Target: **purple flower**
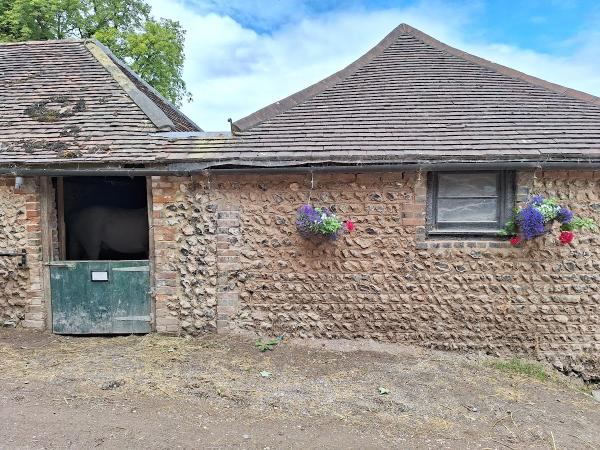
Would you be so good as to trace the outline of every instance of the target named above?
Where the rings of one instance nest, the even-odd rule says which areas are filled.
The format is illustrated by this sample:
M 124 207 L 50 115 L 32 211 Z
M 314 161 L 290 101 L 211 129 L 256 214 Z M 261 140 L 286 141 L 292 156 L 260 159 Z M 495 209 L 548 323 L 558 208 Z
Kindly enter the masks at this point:
M 520 211 L 518 215 L 517 220 L 520 229 L 525 239 L 529 240 L 544 233 L 544 218 L 541 212 L 535 208 L 529 203 L 525 208 Z
M 326 236 L 333 240 L 337 239 L 339 234 L 343 228 L 343 224 L 338 220 L 333 212 L 328 208 L 316 208 L 310 205 L 306 204 L 297 209 L 296 226 L 298 230 L 304 237 L 317 236 Z
M 321 214 L 317 211 L 310 205 L 303 205 L 298 209 L 297 214 L 296 226 L 300 233 L 305 234 L 310 234 L 313 230 L 317 224 L 321 223 Z
M 298 209 L 298 213 L 301 214 L 309 214 L 314 210 L 311 205 L 305 204 Z
M 565 207 L 561 207 L 559 211 L 556 216 L 557 220 L 563 224 L 567 224 L 570 223 L 573 218 L 573 214 L 569 209 Z
M 529 202 L 530 205 L 538 206 L 542 204 L 544 200 L 543 196 L 539 195 L 534 195 Z

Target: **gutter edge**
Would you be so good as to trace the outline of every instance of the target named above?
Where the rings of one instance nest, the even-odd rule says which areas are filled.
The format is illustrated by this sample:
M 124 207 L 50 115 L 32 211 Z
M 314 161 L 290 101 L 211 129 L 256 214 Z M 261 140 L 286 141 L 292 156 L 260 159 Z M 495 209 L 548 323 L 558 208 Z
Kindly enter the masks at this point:
M 125 167 L 80 167 L 51 168 L 42 166 L 13 167 L 0 167 L 0 175 L 45 176 L 128 176 L 174 175 L 185 176 L 202 173 L 280 173 L 343 172 L 350 173 L 408 171 L 434 171 L 457 170 L 473 171 L 484 170 L 578 170 L 584 168 L 590 170 L 600 170 L 600 159 L 580 159 L 564 160 L 553 161 L 519 160 L 472 161 L 457 160 L 445 161 L 418 160 L 392 163 L 364 164 L 336 164 L 328 165 L 322 164 L 276 166 L 254 165 L 247 164 L 242 166 L 232 167 L 232 161 L 196 163 L 173 163 L 148 167 L 129 168 Z

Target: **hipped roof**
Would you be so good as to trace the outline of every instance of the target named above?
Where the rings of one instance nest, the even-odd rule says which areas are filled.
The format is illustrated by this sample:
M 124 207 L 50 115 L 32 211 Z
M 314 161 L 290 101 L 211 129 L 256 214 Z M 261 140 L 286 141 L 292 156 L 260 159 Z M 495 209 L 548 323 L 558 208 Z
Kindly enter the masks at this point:
M 233 123 L 233 135 L 200 133 L 200 129 L 141 80 L 97 42 L 65 41 L 0 45 L 0 97 L 6 106 L 0 113 L 0 166 L 19 165 L 73 166 L 131 164 L 171 168 L 181 171 L 214 168 L 320 166 L 409 165 L 425 167 L 441 163 L 468 163 L 476 167 L 485 164 L 566 162 L 576 164 L 600 164 L 600 98 L 551 83 L 454 49 L 403 23 L 357 61 L 322 81 Z M 53 108 L 61 108 L 60 94 L 70 100 L 63 106 L 68 110 L 82 97 L 85 101 L 86 110 L 67 115 L 55 123 L 41 123 L 26 115 L 30 106 L 50 98 Z M 45 141 L 48 145 L 36 148 L 36 141 Z M 74 136 L 68 127 L 81 128 Z
M 450 47 L 403 23 L 365 55 L 341 71 L 293 95 L 264 108 L 234 123 L 234 130 L 243 143 L 244 150 L 275 160 L 318 161 L 332 163 L 361 163 L 440 159 L 460 160 L 465 159 L 482 160 L 516 158 L 539 159 L 580 157 L 585 158 L 600 156 L 600 98 L 539 79 Z

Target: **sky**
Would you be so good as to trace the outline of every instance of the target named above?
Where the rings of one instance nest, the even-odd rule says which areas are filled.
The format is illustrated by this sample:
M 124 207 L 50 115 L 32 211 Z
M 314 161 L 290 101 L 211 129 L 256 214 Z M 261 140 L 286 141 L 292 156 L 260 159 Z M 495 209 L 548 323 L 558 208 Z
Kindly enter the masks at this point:
M 228 117 L 236 120 L 308 86 L 345 67 L 373 47 L 400 23 L 407 23 L 447 44 L 476 55 L 550 81 L 600 96 L 600 1 L 553 0 L 493 1 L 416 0 L 412 1 L 372 0 L 149 0 L 154 16 L 178 20 L 186 32 L 184 79 L 194 101 L 183 105 L 182 110 L 206 131 L 229 131 Z

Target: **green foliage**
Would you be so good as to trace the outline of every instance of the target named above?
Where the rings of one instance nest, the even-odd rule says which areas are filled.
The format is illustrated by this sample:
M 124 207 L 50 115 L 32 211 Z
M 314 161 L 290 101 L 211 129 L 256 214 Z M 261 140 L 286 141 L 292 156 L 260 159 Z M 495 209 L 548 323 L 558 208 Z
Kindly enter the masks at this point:
M 577 231 L 581 230 L 593 232 L 598 232 L 598 227 L 594 220 L 590 218 L 583 218 L 576 216 L 567 224 L 562 224 L 560 228 L 563 231 Z
M 510 237 L 515 236 L 519 233 L 518 225 L 516 221 L 517 213 L 518 215 L 518 210 L 514 208 L 513 213 L 510 219 L 506 222 L 505 227 L 499 231 L 498 235 L 502 237 Z
M 342 225 L 341 221 L 335 216 L 328 216 L 323 219 L 319 231 L 323 234 L 330 235 L 335 233 L 341 229 Z M 317 211 L 322 212 L 318 209 L 317 207 Z
M 260 352 L 272 351 L 274 347 L 278 344 L 279 344 L 280 340 L 279 338 L 275 338 L 273 339 L 265 340 L 259 339 L 255 342 L 255 346 L 257 347 Z
M 177 21 L 162 19 L 157 20 L 152 17 L 150 7 L 144 0 L 0 0 L 0 41 L 14 41 L 77 38 L 95 38 L 110 48 L 113 53 L 131 66 L 142 78 L 173 103 L 180 106 L 183 100 L 191 100 L 191 96 L 182 78 L 184 55 L 183 51 L 185 32 Z
M 497 360 L 489 362 L 488 365 L 499 370 L 507 373 L 531 377 L 543 381 L 547 380 L 549 376 L 544 367 L 544 366 L 538 363 L 525 361 L 515 357 L 514 357 L 509 360 Z

